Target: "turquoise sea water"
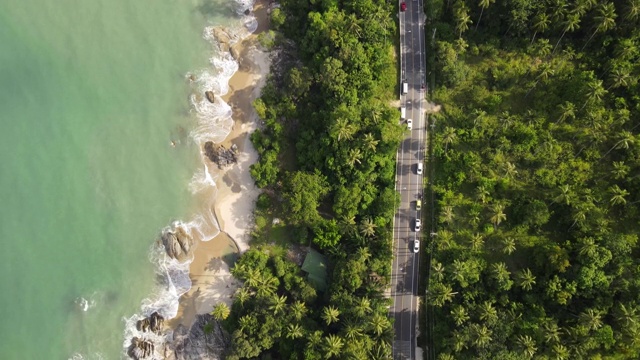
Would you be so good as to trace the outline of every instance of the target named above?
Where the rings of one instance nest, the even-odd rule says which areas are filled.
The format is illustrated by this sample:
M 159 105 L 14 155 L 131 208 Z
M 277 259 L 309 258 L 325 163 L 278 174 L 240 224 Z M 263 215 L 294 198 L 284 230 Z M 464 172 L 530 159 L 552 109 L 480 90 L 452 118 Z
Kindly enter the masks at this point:
M 197 146 L 188 137 L 194 122 L 185 73 L 208 67 L 211 48 L 201 37 L 205 26 L 234 16 L 230 6 L 212 1 L 132 0 L 7 0 L 0 2 L 0 218 L 0 314 L 0 359 L 67 359 L 72 357 L 118 359 L 122 352 L 124 319 L 140 311 L 141 302 L 154 288 L 154 266 L 149 259 L 150 248 L 164 226 L 177 219 L 192 217 L 195 201 L 188 184 L 200 165 Z M 178 141 L 177 148 L 170 147 L 170 140 Z M 88 304 L 76 303 L 83 297 Z

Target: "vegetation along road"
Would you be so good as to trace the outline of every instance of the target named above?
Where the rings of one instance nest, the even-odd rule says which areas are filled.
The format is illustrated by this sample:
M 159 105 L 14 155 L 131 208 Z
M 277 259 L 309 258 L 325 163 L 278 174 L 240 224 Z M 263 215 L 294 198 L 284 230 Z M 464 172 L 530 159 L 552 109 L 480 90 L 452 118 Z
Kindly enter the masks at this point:
M 424 17 L 422 0 L 408 0 L 400 3 L 399 23 L 400 41 L 401 105 L 404 109 L 401 114 L 406 117 L 407 129 L 406 135 L 401 144 L 397 154 L 396 187 L 401 196 L 400 205 L 394 219 L 394 259 L 392 268 L 391 289 L 393 304 L 391 311 L 394 319 L 395 335 L 393 346 L 393 359 L 415 359 L 418 304 L 418 283 L 421 230 L 416 222 L 422 216 L 417 206 L 421 196 L 423 187 L 423 175 L 422 164 L 424 160 L 424 147 L 426 135 L 426 123 L 423 109 L 425 68 L 425 42 L 423 29 Z

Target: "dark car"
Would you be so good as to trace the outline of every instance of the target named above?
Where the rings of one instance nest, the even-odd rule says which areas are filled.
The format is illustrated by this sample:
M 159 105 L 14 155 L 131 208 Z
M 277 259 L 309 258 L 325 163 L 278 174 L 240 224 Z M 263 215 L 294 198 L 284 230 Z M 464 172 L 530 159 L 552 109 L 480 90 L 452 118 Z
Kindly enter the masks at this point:
M 401 2 L 400 6 L 400 10 L 404 12 L 404 10 L 405 12 L 407 7 L 405 2 Z

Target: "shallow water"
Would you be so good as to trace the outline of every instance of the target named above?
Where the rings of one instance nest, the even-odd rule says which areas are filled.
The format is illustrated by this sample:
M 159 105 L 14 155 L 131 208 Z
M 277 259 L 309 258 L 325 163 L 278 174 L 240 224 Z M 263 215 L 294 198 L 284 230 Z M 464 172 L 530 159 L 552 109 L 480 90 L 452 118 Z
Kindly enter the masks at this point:
M 0 310 L 0 359 L 121 358 L 125 318 L 140 312 L 141 302 L 154 291 L 155 265 L 149 260 L 151 247 L 163 228 L 176 219 L 191 220 L 196 214 L 199 205 L 189 186 L 195 173 L 201 172 L 200 153 L 190 134 L 198 122 L 189 100 L 192 89 L 184 77 L 188 72 L 208 68 L 212 50 L 203 37 L 203 27 L 237 19 L 230 1 L 108 0 L 85 1 L 77 0 L 6 0 L 0 3 L 0 197 L 2 204 L 0 208 Z

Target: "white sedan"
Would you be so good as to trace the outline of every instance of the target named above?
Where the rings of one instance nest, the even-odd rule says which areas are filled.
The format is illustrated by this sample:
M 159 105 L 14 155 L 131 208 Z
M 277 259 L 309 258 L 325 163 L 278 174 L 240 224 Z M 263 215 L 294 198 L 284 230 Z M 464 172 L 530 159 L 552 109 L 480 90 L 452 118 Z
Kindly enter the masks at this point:
M 410 130 L 412 130 L 412 121 L 411 119 L 407 119 L 406 124 L 407 122 L 407 128 Z
M 418 232 L 421 230 L 421 220 L 416 218 L 415 221 L 415 231 Z

